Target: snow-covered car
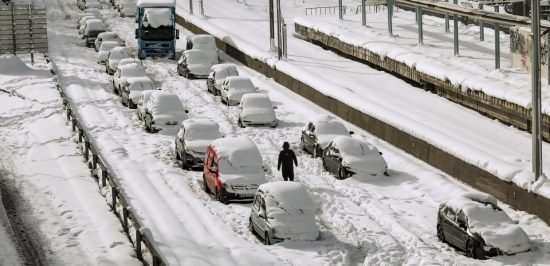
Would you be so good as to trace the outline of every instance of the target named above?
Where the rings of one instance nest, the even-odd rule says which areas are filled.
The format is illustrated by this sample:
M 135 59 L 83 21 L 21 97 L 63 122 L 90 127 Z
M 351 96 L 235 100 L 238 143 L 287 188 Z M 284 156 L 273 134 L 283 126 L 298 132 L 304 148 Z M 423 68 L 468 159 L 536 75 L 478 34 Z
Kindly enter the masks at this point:
M 326 115 L 320 115 L 313 120 L 307 123 L 305 128 L 302 130 L 301 139 L 301 146 L 303 150 L 312 154 L 314 158 L 321 156 L 325 147 L 337 136 L 350 136 L 354 132 L 346 130 L 346 128 L 339 120 L 332 116 Z
M 125 83 L 127 78 L 132 77 L 147 77 L 147 74 L 144 68 L 134 63 L 132 64 L 127 64 L 119 67 L 113 76 L 113 90 L 115 94 L 120 94 L 120 91 L 122 87 Z
M 147 103 L 152 93 L 153 93 L 157 90 L 144 90 L 146 91 L 142 91 L 139 95 L 139 98 L 137 104 L 137 111 L 138 117 L 139 119 L 144 121 L 145 120 L 145 116 L 147 109 Z
M 95 40 L 100 33 L 105 32 L 105 27 L 102 20 L 96 19 L 88 19 L 90 20 L 86 20 L 83 28 L 82 35 L 85 40 L 86 47 L 92 47 L 92 44 L 93 46 Z
M 188 118 L 188 111 L 176 94 L 160 91 L 157 90 L 151 94 L 147 103 L 147 107 L 145 110 L 145 127 L 148 132 L 155 133 L 160 131 L 164 134 L 171 135 L 175 135 L 179 129 L 182 122 Z
M 85 8 L 85 2 L 87 1 L 83 0 L 77 0 L 77 6 L 79 9 L 84 10 Z
M 207 119 L 188 119 L 183 122 L 181 128 L 176 136 L 175 143 L 175 153 L 176 159 L 181 161 L 182 168 L 186 169 L 198 167 L 203 167 L 207 147 L 215 140 L 222 137 L 217 123 Z
M 182 53 L 182 57 L 178 60 L 177 69 L 178 74 L 187 78 L 205 78 L 208 76 L 210 69 L 212 65 L 208 57 L 204 52 L 197 50 L 187 50 Z
M 122 86 L 120 90 L 121 103 L 126 106 L 127 106 L 131 109 L 135 109 L 139 100 L 142 91 L 149 90 L 155 90 L 156 88 L 153 81 L 148 77 L 128 77 L 125 82 Z
M 260 93 L 250 93 L 242 96 L 241 102 L 238 107 L 239 111 L 238 118 L 238 123 L 240 127 L 255 126 L 264 126 L 277 127 L 277 119 L 274 110 L 277 107 L 273 105 L 268 95 Z
M 92 19 L 100 19 L 95 16 L 96 15 L 91 14 L 83 16 L 78 19 L 76 29 L 79 29 L 79 34 L 81 35 L 84 28 L 83 26 L 84 26 L 86 21 Z
M 211 65 L 220 63 L 218 51 L 214 37 L 210 35 L 206 34 L 199 34 L 197 35 L 192 35 L 187 37 L 186 50 L 198 50 L 202 51 L 207 55 L 210 60 Z
M 106 65 L 106 73 L 113 75 L 117 69 L 120 60 L 127 58 L 131 58 L 131 52 L 130 48 L 126 47 L 116 47 L 111 50 L 109 54 L 108 59 L 105 65 Z
M 232 200 L 252 200 L 259 186 L 267 182 L 265 176 L 262 163 L 262 157 L 257 147 L 248 137 L 241 136 L 239 137 L 228 137 L 215 140 L 207 149 L 203 171 L 203 189 L 208 193 L 213 193 L 220 202 L 227 204 Z
M 85 8 L 84 11 L 84 13 L 90 13 L 97 17 L 98 19 L 102 19 L 102 17 L 101 13 L 98 8 Z
M 509 255 L 530 250 L 530 243 L 529 238 L 525 231 L 498 206 L 496 199 L 492 196 L 484 193 L 476 192 L 471 192 L 453 198 L 446 202 L 440 204 L 437 219 L 437 235 L 440 240 L 456 247 L 466 252 L 467 255 L 476 259 L 484 259 L 488 256 Z
M 207 80 L 207 88 L 209 92 L 215 95 L 220 95 L 221 86 L 226 77 L 233 76 L 238 76 L 239 74 L 237 68 L 234 64 L 224 63 L 226 64 L 217 64 L 212 66 L 209 74 Z
M 120 60 L 118 64 L 117 69 L 122 66 L 127 64 L 131 64 L 134 63 L 141 67 L 143 67 L 143 63 L 141 59 L 130 57 L 132 58 L 125 58 Z
M 388 175 L 387 170 L 387 164 L 382 155 L 375 146 L 367 142 L 356 139 L 350 136 L 337 136 L 331 141 L 323 151 L 322 160 L 323 167 L 328 171 L 336 176 L 336 178 L 342 180 L 354 175 L 369 176 L 375 176 Z
M 101 44 L 97 53 L 97 62 L 100 64 L 105 64 L 105 63 L 108 58 L 109 53 L 113 48 L 118 47 L 120 46 L 118 42 L 112 41 L 102 41 Z
M 113 32 L 103 32 L 99 34 L 94 42 L 94 46 L 96 50 L 97 51 L 98 51 L 100 46 L 103 41 L 114 41 L 118 43 L 121 47 L 125 46 L 125 42 L 122 40 L 120 38 L 117 33 Z
M 121 0 L 119 6 L 118 10 L 121 17 L 135 17 L 136 15 L 137 6 L 135 0 Z
M 291 182 L 280 181 L 261 184 L 255 195 L 251 210 L 249 221 L 249 228 L 251 232 L 260 236 L 263 240 L 264 244 L 271 245 L 286 240 L 312 241 L 319 239 L 319 230 L 315 222 L 315 207 L 306 189 L 298 182 Z
M 240 103 L 242 96 L 248 93 L 254 93 L 258 90 L 251 81 L 248 77 L 231 76 L 226 78 L 222 84 L 221 92 L 220 93 L 221 97 L 221 101 L 229 105 L 237 105 Z

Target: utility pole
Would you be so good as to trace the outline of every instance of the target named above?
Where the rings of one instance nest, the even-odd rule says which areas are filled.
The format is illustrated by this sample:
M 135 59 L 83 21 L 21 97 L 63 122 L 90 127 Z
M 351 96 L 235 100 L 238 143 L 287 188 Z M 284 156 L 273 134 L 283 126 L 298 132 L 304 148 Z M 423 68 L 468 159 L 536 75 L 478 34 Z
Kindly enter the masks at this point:
M 274 51 L 275 47 L 275 41 L 274 22 L 274 5 L 273 1 L 275 0 L 269 0 L 269 21 L 270 27 L 270 51 Z
M 540 0 L 531 0 L 532 33 L 532 90 L 532 166 L 536 181 L 542 174 L 542 147 L 541 124 L 541 88 L 540 59 L 541 55 L 540 42 Z
M 278 36 L 277 40 L 278 48 L 277 46 L 278 57 L 279 61 L 282 57 L 282 18 L 281 11 L 280 0 L 277 0 L 276 5 L 277 3 L 277 36 Z

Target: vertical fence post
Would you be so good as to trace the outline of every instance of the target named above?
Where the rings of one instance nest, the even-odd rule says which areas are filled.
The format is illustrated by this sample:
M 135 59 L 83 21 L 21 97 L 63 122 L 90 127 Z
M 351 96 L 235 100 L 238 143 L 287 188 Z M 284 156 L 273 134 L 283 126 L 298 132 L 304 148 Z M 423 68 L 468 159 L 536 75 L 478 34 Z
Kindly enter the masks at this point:
M 274 26 L 275 22 L 274 17 L 274 0 L 269 0 L 269 18 L 270 42 L 270 50 L 273 51 L 274 51 L 275 47 L 275 33 Z M 307 16 L 307 11 L 308 9 L 306 7 L 306 14 Z
M 123 228 L 125 232 L 126 233 L 128 234 L 129 233 L 128 218 L 128 211 L 126 207 L 123 207 Z
M 159 256 L 153 255 L 153 266 L 160 266 L 160 259 L 157 257 Z
M 83 138 L 83 130 L 81 129 L 79 129 L 78 136 L 78 142 L 82 142 Z
M 500 33 L 499 24 L 495 24 L 494 28 L 495 36 L 495 69 L 500 69 Z
M 282 52 L 281 47 L 282 49 L 281 30 L 281 21 L 282 17 L 281 15 L 280 0 L 277 0 L 276 4 L 277 6 L 277 42 L 278 46 L 277 49 L 278 55 L 278 59 L 281 60 L 282 56 Z
M 92 170 L 95 170 L 97 167 L 98 155 L 96 154 L 92 154 Z
M 106 185 L 107 174 L 107 170 L 103 169 L 102 170 L 102 174 L 101 183 L 102 187 L 105 187 Z
M 421 46 L 423 43 L 423 29 L 422 12 L 422 7 L 418 6 L 417 7 L 417 15 L 418 33 L 418 41 Z
M 86 141 L 84 143 L 84 157 L 87 162 L 89 159 L 89 143 L 90 142 Z
M 193 2 L 192 1 L 194 0 L 189 0 L 189 6 L 190 14 L 193 14 Z
M 459 54 L 459 43 L 458 24 L 458 16 L 459 15 L 455 14 L 453 16 L 454 22 L 453 20 L 454 26 L 454 39 L 454 56 L 458 56 Z M 453 2 L 456 6 L 457 3 L 457 0 L 453 0 Z
M 450 32 L 449 19 L 449 14 L 447 11 L 445 14 L 445 31 L 446 33 Z M 445 2 L 448 2 L 448 0 L 445 0 Z
M 480 41 L 484 41 L 484 21 L 482 20 L 481 19 L 479 23 L 480 33 Z
M 112 209 L 116 214 L 116 210 L 117 196 L 117 191 L 116 187 L 112 187 Z
M 204 2 L 203 0 L 199 0 L 199 4 L 200 12 L 201 16 L 204 16 Z
M 362 0 L 362 7 L 361 5 L 362 11 L 362 26 L 366 26 L 366 0 Z
M 283 24 L 282 26 L 283 44 L 283 58 L 286 59 L 287 59 L 287 28 L 286 24 Z
M 342 0 L 338 0 L 339 14 L 339 19 L 342 20 L 343 18 L 342 2 Z
M 393 13 L 392 10 L 392 1 L 394 0 L 387 0 L 388 16 L 388 31 L 390 35 L 393 35 L 392 18 Z
M 139 260 L 143 260 L 141 247 L 142 237 L 141 233 L 139 229 L 136 229 L 136 241 L 135 245 L 136 251 L 136 255 Z

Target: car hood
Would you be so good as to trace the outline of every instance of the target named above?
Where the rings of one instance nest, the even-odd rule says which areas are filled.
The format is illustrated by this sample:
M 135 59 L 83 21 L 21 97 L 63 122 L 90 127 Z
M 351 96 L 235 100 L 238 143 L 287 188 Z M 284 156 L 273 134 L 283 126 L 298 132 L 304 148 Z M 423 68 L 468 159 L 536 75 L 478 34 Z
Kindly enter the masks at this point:
M 189 63 L 188 68 L 192 74 L 197 75 L 206 76 L 209 74 L 210 68 L 209 66 L 202 64 L 190 64 Z
M 335 137 L 339 136 L 341 135 L 326 134 L 322 134 L 324 135 L 318 135 L 317 138 L 317 142 L 320 146 L 320 147 L 324 149 Z
M 242 119 L 245 120 L 252 121 L 265 122 L 263 121 L 270 122 L 274 120 L 275 120 L 275 113 L 273 109 L 269 108 L 247 108 L 242 110 L 241 115 Z
M 219 177 L 220 177 L 221 182 L 229 185 L 233 184 L 234 185 L 260 185 L 267 182 L 267 181 L 263 172 L 258 172 L 256 173 L 234 174 L 232 174 L 220 173 Z
M 349 168 L 350 171 L 357 174 L 378 175 L 382 175 L 387 169 L 387 165 L 383 157 L 377 154 L 371 154 L 359 157 L 353 156 L 343 156 L 342 165 Z
M 311 211 L 303 213 L 295 212 L 288 212 L 280 208 L 274 208 L 269 210 L 267 216 L 275 237 L 283 239 L 310 241 L 316 240 L 319 236 L 319 230 L 315 222 L 315 214 Z
M 214 140 L 195 140 L 193 141 L 185 141 L 185 144 L 188 150 L 190 150 L 194 152 L 193 156 L 197 155 L 201 155 L 202 158 L 204 158 L 204 155 L 207 148 L 213 141 Z M 199 153 L 201 154 L 196 154 Z
M 494 247 L 499 249 L 503 252 L 507 254 L 514 254 L 519 252 L 523 252 L 529 250 L 530 246 L 529 239 L 527 235 L 523 229 L 519 226 L 515 224 L 501 224 L 499 228 L 489 227 L 481 227 L 475 228 L 470 230 L 476 233 L 481 236 L 484 240 L 486 245 Z
M 139 101 L 139 97 L 141 96 L 142 91 L 130 91 L 129 96 L 130 100 L 131 98 L 133 102 L 136 103 Z

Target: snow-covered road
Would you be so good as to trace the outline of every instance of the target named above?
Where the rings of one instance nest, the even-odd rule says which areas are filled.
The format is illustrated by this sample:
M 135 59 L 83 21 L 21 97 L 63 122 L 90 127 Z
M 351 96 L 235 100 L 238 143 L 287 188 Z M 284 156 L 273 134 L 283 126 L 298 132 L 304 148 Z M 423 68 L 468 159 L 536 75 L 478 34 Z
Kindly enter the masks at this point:
M 312 265 L 335 264 L 351 265 L 367 263 L 365 265 L 438 264 L 456 265 L 477 263 L 437 240 L 435 233 L 436 210 L 439 203 L 457 193 L 470 190 L 446 175 L 357 129 L 357 137 L 366 139 L 380 147 L 390 167 L 390 177 L 365 179 L 353 178 L 339 182 L 322 169 L 321 162 L 298 151 L 300 131 L 307 120 L 325 111 L 270 80 L 240 65 L 241 75 L 252 77 L 255 84 L 279 106 L 276 112 L 281 124 L 278 128 L 236 128 L 236 108 L 221 105 L 218 99 L 207 93 L 204 80 L 187 80 L 176 75 L 175 61 L 162 59 L 144 61 L 148 72 L 163 90 L 177 93 L 190 110 L 192 117 L 209 118 L 219 123 L 224 134 L 247 135 L 256 143 L 261 151 L 269 180 L 281 180 L 276 170 L 276 157 L 283 141 L 289 141 L 298 154 L 299 168 L 296 172 L 297 180 L 308 188 L 318 206 L 317 221 L 322 231 L 321 241 L 312 242 L 288 241 L 272 246 L 263 246 L 248 230 L 249 204 L 222 205 L 201 190 L 202 180 L 201 173 L 180 170 L 173 157 L 174 136 L 147 134 L 134 112 L 122 106 L 118 97 L 112 94 L 110 78 L 96 62 L 95 51 L 84 47 L 73 25 L 76 21 L 49 14 L 50 56 L 58 68 L 60 81 L 84 128 L 92 137 L 98 151 L 114 171 L 122 190 L 140 220 L 151 232 L 163 256 L 173 265 L 263 265 L 274 264 Z M 533 241 L 533 251 L 511 257 L 500 257 L 488 263 L 501 264 L 531 262 L 542 263 L 550 260 L 550 229 L 537 217 L 507 209 L 512 216 L 519 219 Z M 104 10 L 104 16 L 112 28 L 128 38 L 133 38 L 132 18 L 121 19 L 109 10 Z M 59 9 L 58 3 L 73 16 L 78 12 L 73 2 L 48 0 L 51 9 Z M 136 43 L 127 38 L 127 44 Z

